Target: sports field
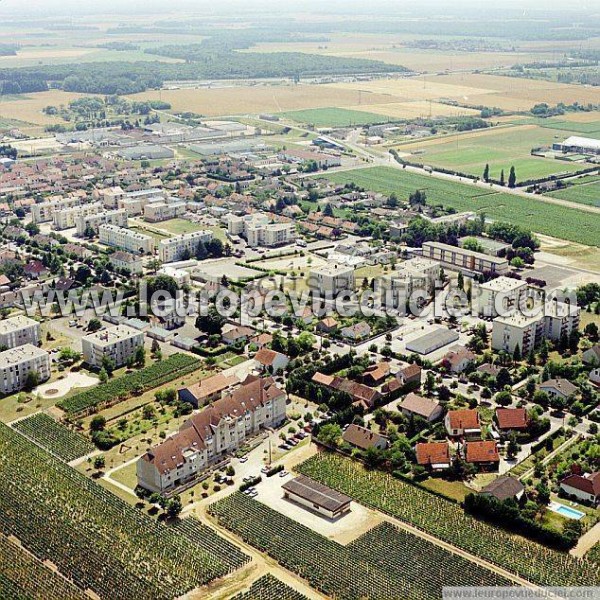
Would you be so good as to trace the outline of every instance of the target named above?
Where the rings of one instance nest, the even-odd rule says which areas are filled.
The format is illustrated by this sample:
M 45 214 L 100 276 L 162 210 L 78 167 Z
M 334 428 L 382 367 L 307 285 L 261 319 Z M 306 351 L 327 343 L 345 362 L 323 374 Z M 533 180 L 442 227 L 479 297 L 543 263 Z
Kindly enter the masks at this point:
M 459 211 L 471 211 L 482 212 L 491 219 L 513 223 L 552 237 L 572 241 L 591 246 L 600 246 L 600 215 L 581 211 L 576 209 L 547 203 L 542 201 L 501 192 L 486 192 L 485 188 L 478 186 L 446 180 L 432 176 L 409 172 L 390 167 L 373 167 L 327 174 L 325 178 L 337 183 L 353 182 L 364 189 L 388 194 L 394 192 L 401 198 L 407 198 L 409 194 L 418 189 L 425 190 L 429 204 L 437 204 L 453 208 Z
M 419 163 L 446 168 L 481 177 L 487 163 L 490 167 L 490 177 L 498 180 L 503 169 L 507 178 L 511 166 L 515 167 L 518 182 L 555 175 L 575 172 L 589 168 L 589 164 L 562 161 L 543 157 L 531 156 L 531 149 L 539 147 L 550 147 L 552 143 L 577 132 L 559 131 L 535 125 L 519 125 L 515 126 L 496 127 L 427 140 L 422 140 L 399 145 L 395 148 L 402 153 L 415 153 L 408 159 Z
M 393 117 L 360 110 L 355 110 L 331 107 L 328 107 L 280 113 L 280 115 L 301 123 L 311 124 L 318 127 L 340 127 L 370 125 L 394 121 Z M 385 110 L 385 104 L 382 109 Z
M 600 206 L 600 176 L 596 175 L 589 175 L 577 180 L 574 183 L 563 189 L 548 193 L 549 196 L 564 199 L 573 202 L 595 206 Z

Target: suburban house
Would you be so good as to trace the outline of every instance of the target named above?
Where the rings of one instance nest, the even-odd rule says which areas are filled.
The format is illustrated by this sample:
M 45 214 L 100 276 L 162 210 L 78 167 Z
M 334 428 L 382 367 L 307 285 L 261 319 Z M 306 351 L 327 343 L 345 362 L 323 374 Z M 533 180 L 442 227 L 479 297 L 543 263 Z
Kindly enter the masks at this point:
M 469 441 L 465 443 L 465 458 L 466 462 L 471 463 L 482 469 L 494 469 L 498 467 L 500 459 L 496 443 L 495 441 Z
M 224 392 L 232 389 L 240 383 L 237 377 L 233 376 L 227 376 L 222 373 L 210 377 L 202 380 L 188 387 L 179 389 L 178 392 L 179 400 L 191 403 L 195 408 L 199 408 L 207 404 L 220 398 Z
M 350 424 L 345 430 L 342 436 L 344 441 L 356 447 L 366 450 L 370 448 L 385 449 L 388 445 L 388 439 L 384 436 L 378 434 L 364 427 L 354 424 Z
M 560 483 L 560 489 L 568 496 L 576 497 L 576 499 L 586 501 L 596 505 L 600 502 L 600 471 L 583 475 L 576 474 L 572 474 L 564 478 Z
M 589 372 L 589 381 L 593 384 L 600 387 L 600 368 L 596 368 Z
M 449 435 L 455 437 L 459 436 L 472 437 L 481 437 L 481 428 L 479 420 L 479 415 L 477 409 L 461 409 L 449 411 L 445 417 L 445 425 Z
M 349 340 L 356 341 L 363 340 L 367 338 L 371 335 L 371 327 L 364 320 L 355 324 L 341 329 L 341 336 Z
M 576 386 L 566 379 L 556 378 L 558 379 L 549 379 L 539 384 L 538 388 L 546 393 L 551 398 L 560 398 L 565 400 L 577 394 L 579 390 Z
M 429 422 L 433 422 L 442 417 L 443 411 L 443 407 L 437 403 L 412 392 L 410 392 L 399 406 L 400 411 L 407 417 L 416 416 L 421 417 Z
M 43 264 L 40 260 L 31 260 L 23 267 L 23 271 L 25 276 L 30 279 L 39 279 L 48 275 L 49 271 Z
M 363 384 L 343 378 L 337 376 L 327 375 L 317 372 L 312 379 L 313 382 L 323 385 L 329 388 L 344 392 L 350 395 L 354 404 L 363 406 L 366 410 L 372 408 L 382 395 L 379 391 Z
M 316 326 L 316 332 L 326 333 L 330 334 L 336 331 L 340 324 L 332 317 L 326 317 L 319 321 Z
M 490 363 L 484 363 L 476 368 L 476 372 L 479 373 L 495 377 L 497 376 L 501 369 L 500 367 L 494 364 Z
M 507 434 L 513 431 L 519 432 L 527 430 L 528 424 L 528 417 L 525 408 L 497 408 L 496 410 L 494 423 L 499 433 Z
M 459 347 L 449 351 L 444 357 L 441 364 L 448 367 L 451 372 L 454 373 L 459 374 L 465 371 L 476 359 L 476 355 L 465 347 Z
M 525 488 L 519 480 L 513 477 L 503 476 L 496 479 L 481 489 L 480 495 L 485 496 L 492 497 L 501 502 L 502 502 L 508 499 L 520 500 L 524 493 Z
M 449 445 L 447 442 L 430 442 L 428 443 L 418 443 L 415 447 L 416 460 L 419 465 L 435 471 L 442 470 L 450 468 L 451 464 Z
M 284 498 L 292 501 L 330 519 L 336 519 L 351 511 L 351 498 L 303 475 L 301 475 L 281 485 L 284 492 Z
M 415 383 L 420 384 L 422 371 L 420 366 L 415 363 L 406 366 L 402 368 L 397 372 L 396 377 L 403 387 L 408 384 Z
M 253 344 L 260 349 L 265 347 L 272 343 L 273 339 L 272 335 L 268 333 L 261 333 L 254 336 L 249 340 L 250 344 Z
M 276 386 L 272 378 L 262 378 L 249 376 L 239 388 L 212 403 L 183 423 L 178 432 L 139 458 L 136 464 L 137 477 L 139 486 L 154 492 L 167 493 L 194 479 L 212 464 L 217 463 L 236 450 L 249 438 L 259 433 L 262 429 L 276 427 L 286 419 L 286 393 Z
M 586 364 L 594 366 L 600 366 L 600 345 L 596 344 L 582 353 L 582 361 Z
M 377 386 L 384 382 L 390 373 L 390 367 L 389 363 L 383 362 L 377 363 L 379 364 L 369 366 L 363 373 L 362 376 L 363 383 L 370 386 Z
M 284 370 L 289 362 L 289 358 L 285 354 L 266 348 L 262 348 L 254 355 L 254 360 L 257 364 L 257 367 L 275 374 Z

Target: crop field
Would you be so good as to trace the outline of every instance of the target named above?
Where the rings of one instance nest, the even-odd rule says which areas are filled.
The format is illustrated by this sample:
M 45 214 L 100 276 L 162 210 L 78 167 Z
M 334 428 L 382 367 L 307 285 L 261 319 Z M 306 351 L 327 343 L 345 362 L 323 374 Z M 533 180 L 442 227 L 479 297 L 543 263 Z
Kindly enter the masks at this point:
M 486 163 L 490 165 L 490 178 L 498 180 L 503 169 L 507 178 L 511 165 L 516 168 L 517 182 L 578 171 L 591 166 L 584 163 L 568 163 L 564 161 L 547 158 L 531 156 L 531 150 L 536 147 L 551 146 L 555 140 L 557 131 L 533 125 L 520 125 L 512 127 L 496 127 L 428 140 L 424 140 L 402 144 L 397 147 L 398 151 L 416 153 L 409 159 L 419 163 L 446 168 L 481 177 Z M 565 132 L 561 137 L 574 134 L 577 132 Z
M 327 126 L 336 127 L 358 126 L 376 124 L 389 122 L 394 120 L 393 117 L 360 110 L 352 110 L 341 108 L 328 107 L 326 108 L 311 109 L 281 113 L 281 115 L 298 122 L 310 124 L 319 127 Z
M 0 598 L 14 600 L 42 599 L 47 600 L 84 600 L 88 598 L 83 592 L 47 567 L 35 558 L 0 534 Z
M 308 600 L 307 597 L 288 586 L 272 575 L 268 574 L 261 577 L 252 584 L 248 591 L 235 595 L 232 600 Z
M 193 541 L 188 537 L 184 538 L 167 526 L 152 519 L 35 445 L 5 425 L 0 426 L 0 533 L 17 537 L 25 548 L 42 561 L 50 560 L 81 589 L 91 589 L 102 598 L 151 598 L 166 600 L 183 595 L 190 590 L 231 572 L 240 566 L 233 546 L 230 558 L 224 558 L 222 548 L 226 542 L 216 534 L 207 532 Z
M 59 402 L 57 406 L 72 416 L 120 399 L 125 399 L 132 393 L 140 394 L 144 391 L 157 387 L 176 378 L 192 372 L 200 367 L 201 361 L 188 355 L 180 353 L 176 353 L 163 360 L 137 370 L 132 374 L 113 379 L 92 389 L 78 393 Z
M 39 413 L 15 423 L 12 427 L 65 462 L 71 461 L 86 455 L 95 450 L 95 446 L 91 442 L 81 435 L 72 431 L 46 414 Z
M 509 585 L 508 581 L 490 571 L 414 535 L 387 524 L 378 525 L 346 547 L 323 536 L 264 505 L 236 492 L 227 498 L 210 506 L 209 511 L 223 525 L 251 545 L 268 554 L 283 566 L 305 579 L 311 586 L 329 596 L 346 600 L 358 600 L 363 598 L 396 599 L 401 588 L 403 598 L 423 600 L 440 597 L 443 585 Z M 387 556 L 379 551 L 382 546 L 387 548 Z
M 412 102 L 394 102 L 386 104 L 362 105 L 361 110 L 369 111 L 378 114 L 384 114 L 389 117 L 397 119 L 405 119 L 447 117 L 475 115 L 479 115 L 481 111 L 438 102 L 421 100 Z
M 593 175 L 585 176 L 575 182 L 560 190 L 554 191 L 547 194 L 552 197 L 559 198 L 573 202 L 595 206 L 600 206 L 600 177 Z
M 589 121 L 557 120 L 553 119 L 546 119 L 539 124 L 545 128 L 567 131 L 569 135 L 574 134 L 578 134 L 583 136 L 596 137 L 600 134 L 600 119 Z
M 600 566 L 589 561 L 575 559 L 571 555 L 546 548 L 534 542 L 505 532 L 465 514 L 460 506 L 379 471 L 368 471 L 360 464 L 337 455 L 321 453 L 297 467 L 299 472 L 352 497 L 366 506 L 385 512 L 426 532 L 444 541 L 484 559 L 539 585 L 576 585 L 582 581 L 598 581 L 600 577 Z
M 42 112 L 42 109 L 50 105 L 56 106 L 67 105 L 70 101 L 82 96 L 82 94 L 53 90 L 51 91 L 29 94 L 25 96 L 21 96 L 17 99 L 10 98 L 5 101 L 0 95 L 0 118 L 15 119 L 27 123 L 35 125 L 47 125 L 65 123 L 59 116 L 50 116 Z
M 470 211 L 483 212 L 489 218 L 525 226 L 538 233 L 591 246 L 600 246 L 600 240 L 597 233 L 600 229 L 600 215 L 584 212 L 574 208 L 550 204 L 538 200 L 520 197 L 509 193 L 493 192 L 486 193 L 486 189 L 471 184 L 454 182 L 428 175 L 423 175 L 390 167 L 371 167 L 335 173 L 328 173 L 325 178 L 337 183 L 353 182 L 364 189 L 388 194 L 394 192 L 401 198 L 406 198 L 417 189 L 425 190 L 428 203 L 451 207 L 459 211 Z

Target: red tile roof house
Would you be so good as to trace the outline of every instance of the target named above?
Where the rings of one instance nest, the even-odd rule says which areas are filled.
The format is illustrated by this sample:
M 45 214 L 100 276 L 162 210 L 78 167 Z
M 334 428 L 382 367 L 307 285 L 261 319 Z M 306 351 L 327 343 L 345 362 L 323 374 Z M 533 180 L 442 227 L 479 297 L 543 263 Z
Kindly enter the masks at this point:
M 232 345 L 239 342 L 247 342 L 254 332 L 254 330 L 250 328 L 242 326 L 236 326 L 222 334 L 222 339 L 224 343 L 228 345 Z
M 495 441 L 471 441 L 465 443 L 465 458 L 466 462 L 474 464 L 479 468 L 485 470 L 498 468 L 500 459 L 496 443 Z
M 342 436 L 343 440 L 348 443 L 364 450 L 371 448 L 384 449 L 388 447 L 388 439 L 384 436 L 378 434 L 364 427 L 354 424 L 350 424 L 345 430 Z
M 360 405 L 367 410 L 373 407 L 378 400 L 382 398 L 382 394 L 377 390 L 369 387 L 363 384 L 355 382 L 336 376 L 328 375 L 318 372 L 311 378 L 313 382 L 323 385 L 326 387 L 348 393 L 351 397 L 354 405 Z
M 430 422 L 433 422 L 442 417 L 443 409 L 438 403 L 411 392 L 406 397 L 398 407 L 403 414 L 407 416 L 418 416 Z
M 377 386 L 384 382 L 390 373 L 390 363 L 382 362 L 375 365 L 371 365 L 363 372 L 362 377 L 363 383 L 370 386 Z
M 481 428 L 477 409 L 460 409 L 447 412 L 444 422 L 449 435 L 455 437 L 463 436 L 468 437 L 481 437 Z
M 525 408 L 497 408 L 496 411 L 494 423 L 498 432 L 501 433 L 508 433 L 512 431 L 521 432 L 527 429 L 529 422 Z
M 318 322 L 316 328 L 317 331 L 327 333 L 331 333 L 335 331 L 339 327 L 339 323 L 332 317 L 326 317 Z
M 569 497 L 574 497 L 578 500 L 588 502 L 595 506 L 600 503 L 600 472 L 594 472 L 594 473 L 582 475 L 572 474 L 564 478 L 560 483 L 560 490 Z
M 415 363 L 414 364 L 410 364 L 404 367 L 397 372 L 396 377 L 402 385 L 406 385 L 412 383 L 416 383 L 420 384 L 421 382 L 422 371 L 420 366 Z
M 289 358 L 285 354 L 277 352 L 267 348 L 263 348 L 258 351 L 254 357 L 254 361 L 256 362 L 258 367 L 273 374 L 283 371 L 289 362 Z
M 24 274 L 30 279 L 38 279 L 49 273 L 48 269 L 44 266 L 42 262 L 38 260 L 32 260 L 24 266 Z
M 459 347 L 448 352 L 441 361 L 442 366 L 447 366 L 451 372 L 459 374 L 466 370 L 468 366 L 476 360 L 476 355 L 465 347 Z
M 429 443 L 420 443 L 416 444 L 415 449 L 417 464 L 434 471 L 444 470 L 450 468 L 451 464 L 449 445 L 447 442 L 431 442 Z

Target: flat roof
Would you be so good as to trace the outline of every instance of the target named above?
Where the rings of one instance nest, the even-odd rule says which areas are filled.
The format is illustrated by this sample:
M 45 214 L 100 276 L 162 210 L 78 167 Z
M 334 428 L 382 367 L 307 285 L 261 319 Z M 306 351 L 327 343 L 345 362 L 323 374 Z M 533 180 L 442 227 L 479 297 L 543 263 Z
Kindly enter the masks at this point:
M 82 339 L 89 341 L 101 346 L 106 346 L 121 340 L 127 339 L 135 336 L 144 335 L 140 331 L 126 325 L 120 324 L 120 325 L 93 333 L 86 336 Z
M 484 253 L 478 252 L 439 242 L 429 241 L 423 243 L 423 247 L 428 247 L 451 251 L 466 256 L 470 256 L 498 264 L 507 264 L 507 259 L 499 257 L 488 255 Z
M 311 273 L 316 274 L 333 276 L 338 275 L 344 275 L 354 272 L 354 268 L 349 266 L 335 263 L 328 263 L 318 267 L 311 269 Z
M 503 276 L 499 277 L 491 280 L 482 284 L 481 283 L 479 288 L 494 291 L 508 291 L 520 288 L 528 285 L 525 281 Z
M 32 326 L 38 325 L 38 322 L 26 316 L 22 315 L 18 315 L 8 319 L 0 320 L 0 334 L 4 334 L 9 333 L 14 331 L 18 331 Z
M 40 356 L 48 356 L 47 351 L 30 344 L 25 344 L 25 345 L 10 349 L 0 352 L 0 368 L 4 368 L 27 361 Z
M 347 505 L 353 500 L 349 497 L 303 475 L 300 475 L 294 479 L 285 483 L 281 488 L 285 490 L 330 511 L 335 512 Z
M 456 331 L 448 329 L 444 327 L 439 327 L 434 330 L 419 337 L 411 341 L 406 344 L 406 349 L 423 355 L 428 354 L 459 339 L 459 335 Z

